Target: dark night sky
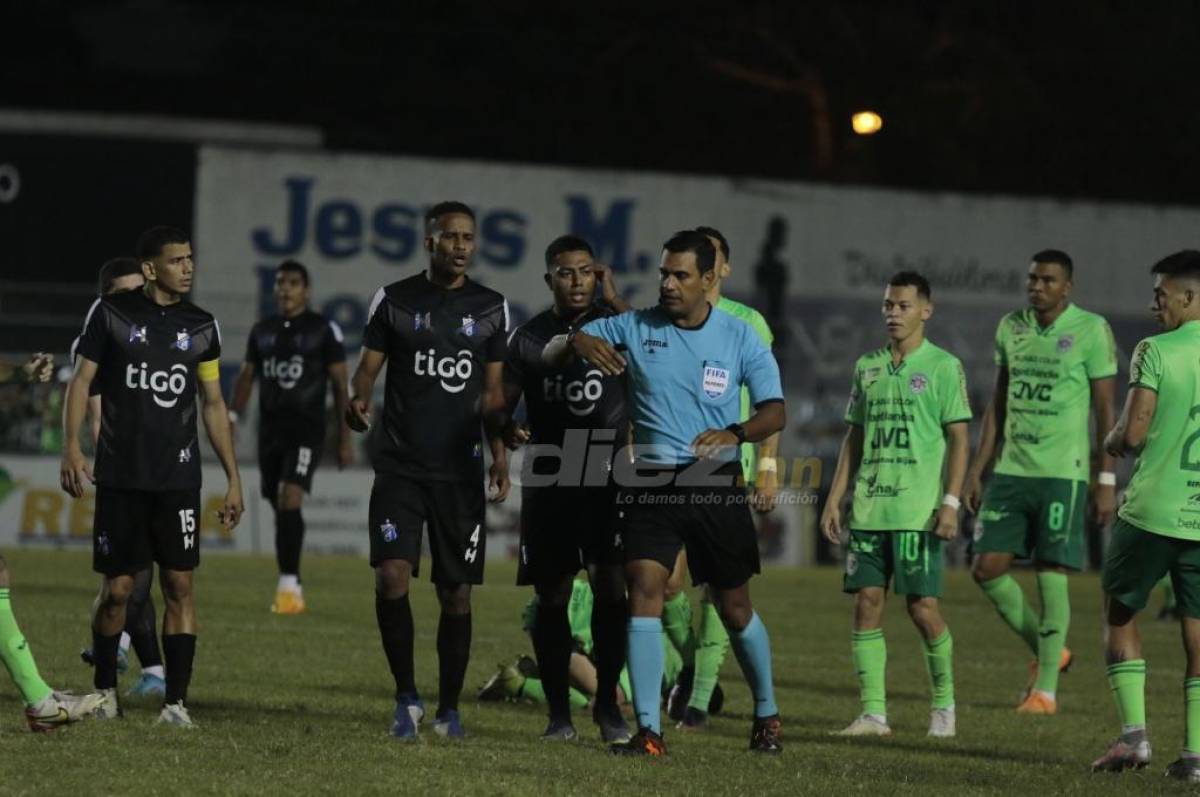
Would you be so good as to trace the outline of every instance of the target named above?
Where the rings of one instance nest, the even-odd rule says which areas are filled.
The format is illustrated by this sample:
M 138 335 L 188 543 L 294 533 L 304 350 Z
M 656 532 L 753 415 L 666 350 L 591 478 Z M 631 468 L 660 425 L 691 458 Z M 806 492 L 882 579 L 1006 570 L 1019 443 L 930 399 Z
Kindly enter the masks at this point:
M 1 13 L 5 39 L 0 105 L 10 107 L 143 112 L 318 125 L 334 148 L 1021 194 L 1045 194 L 1159 202 L 1200 203 L 1200 153 L 1191 140 L 1200 127 L 1195 81 L 1200 72 L 1200 7 L 1188 2 L 992 2 L 562 3 L 545 12 L 523 4 L 394 4 L 291 2 L 230 3 L 127 0 L 105 4 L 12 3 Z M 849 130 L 849 114 L 866 105 L 882 111 L 886 129 L 873 139 L 856 138 Z

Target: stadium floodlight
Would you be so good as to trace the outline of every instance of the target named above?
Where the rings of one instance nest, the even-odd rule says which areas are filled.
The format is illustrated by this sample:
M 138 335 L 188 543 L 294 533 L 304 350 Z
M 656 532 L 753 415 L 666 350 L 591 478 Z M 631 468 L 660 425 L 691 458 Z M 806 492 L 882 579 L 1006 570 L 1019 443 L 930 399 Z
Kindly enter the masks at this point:
M 883 125 L 882 117 L 878 113 L 869 110 L 865 110 L 854 113 L 851 120 L 854 132 L 859 135 L 872 135 L 880 131 Z

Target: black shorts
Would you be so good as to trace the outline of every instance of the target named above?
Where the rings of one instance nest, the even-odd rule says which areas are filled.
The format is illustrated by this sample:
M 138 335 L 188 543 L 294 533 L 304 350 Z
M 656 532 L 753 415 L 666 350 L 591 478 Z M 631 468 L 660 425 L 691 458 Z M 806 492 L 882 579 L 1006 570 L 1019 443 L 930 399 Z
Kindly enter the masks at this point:
M 260 436 L 258 450 L 259 467 L 261 476 L 261 496 L 273 504 L 277 498 L 281 483 L 297 484 L 307 493 L 311 492 L 312 480 L 321 458 L 323 441 L 322 437 L 278 434 Z
M 680 548 L 686 548 L 693 584 L 708 584 L 717 589 L 732 589 L 743 584 L 760 571 L 760 559 L 756 531 L 752 520 L 747 488 L 737 485 L 736 477 L 741 475 L 741 463 L 735 462 L 719 469 L 715 475 L 728 483 L 721 486 L 691 486 L 672 483 L 659 487 L 623 488 L 618 495 L 618 527 L 627 562 L 645 559 L 656 561 L 672 571 Z
M 439 585 L 482 584 L 486 549 L 485 501 L 482 481 L 468 483 L 414 479 L 390 473 L 376 473 L 369 504 L 370 562 L 373 567 L 387 560 L 404 560 L 413 564 L 413 576 L 419 575 L 422 527 L 427 525 L 432 559 L 432 582 Z
M 100 574 L 112 576 L 136 573 L 156 563 L 162 568 L 183 571 L 192 570 L 199 566 L 200 531 L 200 489 L 157 492 L 101 487 L 96 492 L 93 531 L 93 569 Z
M 616 489 L 608 487 L 548 487 L 522 487 L 521 525 L 517 584 L 522 585 L 536 585 L 550 583 L 575 574 L 582 568 L 594 565 L 621 565 L 625 559 L 616 539 Z

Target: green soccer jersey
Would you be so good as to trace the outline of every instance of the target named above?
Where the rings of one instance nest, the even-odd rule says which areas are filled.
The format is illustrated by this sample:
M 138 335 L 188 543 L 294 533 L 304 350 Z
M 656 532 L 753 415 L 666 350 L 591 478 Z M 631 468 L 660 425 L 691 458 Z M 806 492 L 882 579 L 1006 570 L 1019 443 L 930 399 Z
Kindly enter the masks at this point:
M 863 454 L 854 488 L 850 528 L 865 531 L 928 530 L 943 493 L 942 472 L 946 449 L 945 425 L 971 419 L 964 371 L 960 360 L 926 339 L 895 366 L 889 346 L 861 356 L 856 364 L 852 390 L 845 421 L 863 428 Z
M 1136 348 L 1130 367 L 1130 386 L 1157 391 L 1157 402 L 1142 452 L 1138 458 L 1118 515 L 1132 526 L 1161 535 L 1200 542 L 1200 321 L 1191 321 L 1172 331 L 1144 339 Z
M 748 323 L 769 349 L 773 343 L 773 335 L 764 317 L 757 310 L 723 296 L 719 300 L 716 308 Z M 756 476 L 756 446 L 751 443 L 744 443 L 741 447 L 741 461 L 745 484 L 753 484 Z M 740 418 L 743 422 L 750 417 L 752 409 L 748 387 L 742 386 L 740 393 L 741 403 Z
M 995 363 L 1008 370 L 1008 391 L 1002 449 L 994 470 L 998 473 L 1024 477 L 1087 480 L 1089 475 L 1089 412 L 1091 405 L 1090 381 L 1113 376 L 1117 373 L 1115 345 L 1110 327 L 1102 317 L 1070 304 L 1050 326 L 1041 329 L 1032 308 L 1010 313 L 999 322 L 995 337 Z
M 586 578 L 575 578 L 567 611 L 572 636 L 586 656 L 590 655 L 593 645 L 591 630 L 591 622 L 594 599 L 590 585 Z M 522 624 L 525 631 L 531 634 L 536 624 L 536 614 L 540 598 L 535 594 L 526 605 L 522 613 Z

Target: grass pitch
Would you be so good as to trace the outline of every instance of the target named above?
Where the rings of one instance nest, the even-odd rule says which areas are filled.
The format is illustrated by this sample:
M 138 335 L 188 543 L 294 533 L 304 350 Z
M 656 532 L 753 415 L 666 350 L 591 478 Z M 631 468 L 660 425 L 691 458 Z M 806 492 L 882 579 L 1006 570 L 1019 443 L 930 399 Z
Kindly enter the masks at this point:
M 539 706 L 474 703 L 473 692 L 498 663 L 530 649 L 518 625 L 527 590 L 513 586 L 514 566 L 493 563 L 475 597 L 474 645 L 462 715 L 470 738 L 456 744 L 424 732 L 418 744 L 399 745 L 386 736 L 392 710 L 390 679 L 376 634 L 371 569 L 360 559 L 310 556 L 304 566 L 309 615 L 276 617 L 268 611 L 275 579 L 273 559 L 211 555 L 197 574 L 201 632 L 189 706 L 199 729 L 189 732 L 154 727 L 158 705 L 125 700 L 126 720 L 107 724 L 87 722 L 45 736 L 25 732 L 20 702 L 10 682 L 0 681 L 0 794 L 406 793 L 476 795 L 507 794 L 721 794 L 1118 794 L 1184 790 L 1161 774 L 1181 745 L 1183 657 L 1175 625 L 1148 620 L 1142 625 L 1149 664 L 1148 709 L 1157 758 L 1149 770 L 1117 776 L 1091 775 L 1086 767 L 1113 736 L 1118 722 L 1103 674 L 1099 584 L 1093 575 L 1072 579 L 1073 621 L 1070 639 L 1078 661 L 1061 685 L 1059 717 L 1020 717 L 1013 712 L 1030 658 L 963 571 L 950 572 L 944 612 L 954 634 L 959 736 L 953 740 L 927 740 L 927 685 L 919 641 L 898 600 L 889 606 L 885 628 L 889 645 L 889 714 L 896 736 L 886 740 L 844 741 L 827 736 L 858 713 L 857 689 L 849 653 L 850 600 L 840 593 L 840 573 L 831 569 L 769 570 L 751 589 L 772 637 L 778 700 L 785 720 L 785 754 L 775 759 L 747 754 L 750 697 L 731 655 L 723 674 L 727 709 L 702 736 L 666 731 L 671 757 L 666 761 L 618 760 L 605 753 L 586 714 L 576 715 L 581 742 L 562 746 L 537 740 L 545 722 Z M 88 612 L 97 581 L 86 553 L 18 550 L 9 552 L 15 611 L 46 679 L 57 688 L 85 689 L 91 680 L 77 653 L 88 641 Z M 412 593 L 417 623 L 418 684 L 430 710 L 436 701 L 436 602 L 427 581 Z M 1020 575 L 1027 594 L 1037 595 L 1030 576 Z M 122 689 L 130 686 L 135 666 L 122 678 Z

